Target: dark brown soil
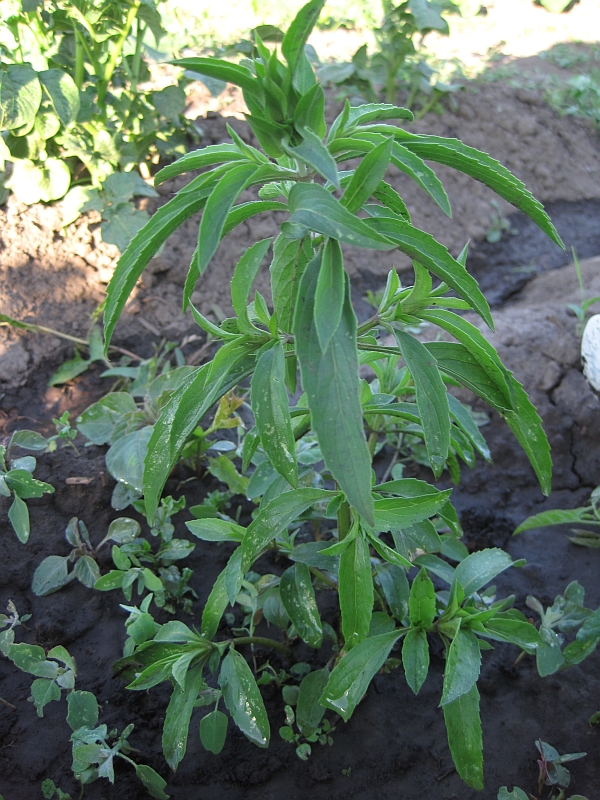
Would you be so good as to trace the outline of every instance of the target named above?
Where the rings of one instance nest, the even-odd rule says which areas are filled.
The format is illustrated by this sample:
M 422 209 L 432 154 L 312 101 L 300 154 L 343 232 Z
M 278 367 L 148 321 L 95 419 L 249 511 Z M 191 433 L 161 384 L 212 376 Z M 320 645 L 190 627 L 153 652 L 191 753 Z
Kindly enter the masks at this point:
M 29 589 L 33 572 L 44 556 L 69 552 L 63 532 L 71 516 L 82 517 L 96 542 L 116 515 L 110 508 L 112 482 L 107 476 L 102 448 L 78 446 L 78 455 L 70 447 L 40 458 L 37 476 L 55 486 L 56 494 L 29 502 L 33 531 L 28 545 L 19 545 L 7 522 L 5 500 L 0 507 L 0 611 L 11 598 L 21 614 L 32 613 L 29 630 L 19 629 L 20 640 L 45 646 L 66 645 L 78 663 L 78 687 L 95 692 L 108 728 L 136 724 L 129 741 L 141 752 L 135 758 L 156 768 L 169 782 L 167 790 L 175 800 L 323 800 L 390 798 L 453 800 L 495 799 L 499 787 L 517 785 L 534 793 L 537 780 L 534 740 L 541 737 L 563 752 L 586 751 L 589 757 L 572 763 L 572 791 L 595 799 L 600 782 L 599 733 L 586 722 L 599 707 L 600 683 L 597 652 L 580 666 L 541 680 L 530 657 L 514 664 L 518 649 L 500 645 L 484 656 L 481 686 L 487 789 L 481 794 L 467 788 L 452 769 L 439 702 L 443 660 L 433 653 L 431 672 L 418 698 L 411 693 L 400 669 L 378 676 L 349 723 L 337 721 L 333 747 L 314 747 L 310 760 L 303 763 L 276 732 L 284 722 L 283 703 L 271 688 L 263 690 L 272 725 L 272 745 L 266 752 L 253 746 L 230 725 L 228 742 L 219 757 L 203 751 L 197 732 L 201 709 L 193 719 L 187 754 L 176 774 L 171 774 L 162 757 L 160 740 L 168 694 L 163 686 L 141 693 L 127 691 L 110 667 L 121 654 L 125 636 L 120 593 L 99 594 L 74 583 L 48 598 L 36 598 Z M 490 296 L 499 302 L 522 288 L 505 277 L 555 270 L 539 276 L 496 313 L 497 332 L 491 339 L 538 406 L 552 445 L 555 466 L 554 495 L 544 500 L 532 471 L 510 432 L 493 413 L 484 431 L 495 461 L 466 474 L 452 497 L 461 513 L 469 549 L 504 545 L 515 558 L 526 557 L 528 566 L 505 573 L 496 580 L 499 595 L 514 594 L 521 609 L 529 593 L 547 604 L 575 578 L 585 587 L 587 606 L 599 606 L 598 552 L 575 547 L 557 530 L 534 531 L 512 539 L 512 530 L 527 515 L 547 508 L 578 506 L 600 482 L 600 405 L 581 374 L 574 318 L 566 313 L 564 303 L 578 301 L 575 273 L 559 250 L 541 251 L 518 216 L 514 223 L 522 232 L 494 246 L 480 243 L 489 223 L 491 193 L 471 180 L 440 169 L 454 207 L 455 222 L 446 221 L 429 200 L 395 174 L 391 180 L 406 196 L 416 224 L 436 234 L 455 254 L 469 237 L 476 240 L 471 264 Z M 555 212 L 557 225 L 583 257 L 599 255 L 600 152 L 596 135 L 584 122 L 556 117 L 536 96 L 485 83 L 476 92 L 460 95 L 458 112 L 420 121 L 418 130 L 459 137 L 490 152 L 512 169 Z M 27 211 L 11 202 L 1 214 L 0 275 L 4 312 L 80 335 L 86 332 L 86 319 L 101 296 L 115 253 L 93 241 L 98 222 L 89 219 L 71 227 L 63 238 L 54 210 L 37 207 Z M 1 697 L 16 706 L 15 712 L 0 703 L 0 792 L 5 800 L 41 799 L 41 782 L 48 777 L 75 797 L 64 701 L 47 706 L 44 720 L 27 701 L 31 678 L 0 657 Z M 47 378 L 68 352 L 59 341 L 1 331 L 4 349 L 0 359 L 4 432 L 25 427 L 48 431 L 48 419 L 66 410 L 77 413 L 109 388 L 94 369 L 65 388 L 46 389 Z M 175 341 L 193 329 L 179 313 L 181 286 L 195 243 L 196 221 L 189 221 L 155 260 L 129 306 L 116 342 L 145 356 L 162 335 Z M 214 303 L 227 310 L 229 275 L 244 243 L 275 232 L 275 220 L 262 217 L 226 239 L 198 290 L 198 305 L 207 312 Z M 212 583 L 230 555 L 228 546 L 198 542 L 188 564 L 194 571 L 191 585 L 200 596 L 187 623 L 197 622 Z M 347 252 L 358 309 L 364 288 L 379 288 L 393 257 Z M 147 797 L 128 765 L 118 766 L 115 786 L 101 780 L 85 789 L 89 800 L 134 800 Z M 207 144 L 225 139 L 225 121 L 217 117 L 203 121 Z M 599 294 L 600 263 L 594 258 L 583 266 L 589 292 Z M 198 501 L 209 487 L 187 483 L 188 506 Z M 187 511 L 177 517 L 177 535 L 186 536 Z M 89 486 L 67 485 L 67 477 L 92 477 Z M 291 664 L 258 650 L 261 662 L 268 655 L 276 669 Z M 294 648 L 297 660 L 315 659 L 306 647 Z M 331 606 L 326 592 L 318 600 L 326 617 Z M 180 475 L 166 489 L 178 497 Z M 531 273 L 510 273 L 512 269 L 532 264 Z M 264 563 L 269 571 L 280 572 L 283 565 Z M 101 570 L 110 567 L 105 553 Z

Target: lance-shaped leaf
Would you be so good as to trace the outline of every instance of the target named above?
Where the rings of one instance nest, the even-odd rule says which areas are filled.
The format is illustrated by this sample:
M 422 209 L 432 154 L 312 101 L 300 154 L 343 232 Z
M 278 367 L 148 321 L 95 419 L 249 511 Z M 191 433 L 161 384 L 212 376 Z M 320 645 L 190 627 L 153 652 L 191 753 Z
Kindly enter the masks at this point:
M 163 753 L 170 767 L 175 770 L 184 756 L 186 751 L 190 720 L 198 694 L 205 684 L 202 675 L 202 666 L 200 665 L 189 670 L 186 677 L 186 687 L 183 691 L 178 684 L 174 685 L 173 691 L 166 712 L 162 738 Z
M 271 243 L 271 238 L 260 241 L 251 246 L 237 263 L 231 282 L 231 294 L 233 308 L 238 317 L 238 325 L 241 331 L 245 333 L 253 332 L 253 327 L 248 319 L 247 306 L 251 289 L 260 267 L 262 261 Z
M 261 213 L 276 211 L 288 211 L 287 203 L 283 203 L 278 201 L 264 200 L 258 200 L 239 204 L 232 207 L 227 216 L 221 235 L 222 238 L 232 231 L 243 222 Z M 257 182 L 257 174 L 254 175 L 253 184 Z
M 555 242 L 564 249 L 563 243 L 542 206 L 531 194 L 522 183 L 497 161 L 487 154 L 464 144 L 460 140 L 431 136 L 424 136 L 411 134 L 398 128 L 398 137 L 403 146 L 427 160 L 437 162 L 456 169 L 482 182 L 526 214 Z
M 373 502 L 370 491 L 371 481 L 371 460 L 363 429 L 356 343 L 356 319 L 351 303 L 347 275 L 344 306 L 340 323 L 325 352 L 322 353 L 314 317 L 315 294 L 321 258 L 317 256 L 307 267 L 302 278 L 294 323 L 294 332 L 303 385 L 311 412 L 311 421 L 326 465 L 345 494 L 349 502 L 370 525 L 374 524 Z
M 381 531 L 392 530 L 398 530 L 422 521 L 436 514 L 445 504 L 451 493 L 451 489 L 446 491 L 434 494 L 433 493 L 415 497 L 376 499 L 374 505 L 375 512 L 376 528 Z
M 290 222 L 302 224 L 312 230 L 351 245 L 363 248 L 379 250 L 391 250 L 397 245 L 376 231 L 372 227 L 349 211 L 322 186 L 315 183 L 296 183 L 291 189 L 288 202 L 291 215 Z
M 416 228 L 409 223 L 388 216 L 368 219 L 366 223 L 368 227 L 396 243 L 397 247 L 411 258 L 417 261 L 456 291 L 484 320 L 493 330 L 493 323 L 488 303 L 481 292 L 475 279 L 467 272 L 466 268 L 453 258 L 445 248 L 430 235 Z
M 279 588 L 281 600 L 296 630 L 302 639 L 310 646 L 316 648 L 320 648 L 323 638 L 323 631 L 312 583 L 310 570 L 305 564 L 297 563 L 285 571 L 281 577 Z
M 595 520 L 589 518 L 589 510 L 585 508 L 563 510 L 557 509 L 548 511 L 529 517 L 515 529 L 514 534 L 537 528 L 551 526 L 551 525 L 589 523 L 595 522 Z
M 330 499 L 335 496 L 335 492 L 309 488 L 301 488 L 296 490 L 281 494 L 261 507 L 259 512 L 248 528 L 242 544 L 244 554 L 242 569 L 246 572 L 263 549 L 278 535 L 286 529 L 298 516 L 315 503 L 321 500 Z
M 454 578 L 461 586 L 467 597 L 478 591 L 502 572 L 514 564 L 509 554 L 499 548 L 490 548 L 472 553 L 459 563 L 455 569 Z
M 294 310 L 297 305 L 297 297 L 300 281 L 307 264 L 314 256 L 309 237 L 301 239 L 290 239 L 280 234 L 273 245 L 273 259 L 270 267 L 273 302 L 274 310 L 277 316 L 281 330 L 287 333 L 291 333 Z
M 366 638 L 343 657 L 331 674 L 320 700 L 321 704 L 337 713 L 347 722 L 354 710 L 363 697 L 372 679 L 382 666 L 387 658 L 394 644 L 402 636 L 402 631 L 395 631 Z
M 378 188 L 384 177 L 390 160 L 393 141 L 391 137 L 375 147 L 360 163 L 346 188 L 340 201 L 350 212 L 355 213 L 359 211 L 363 205 L 373 194 Z
M 308 737 L 315 732 L 321 721 L 326 709 L 319 701 L 329 677 L 328 669 L 322 669 L 311 672 L 305 676 L 300 685 L 295 712 L 297 725 L 303 736 Z
M 425 442 L 432 469 L 436 478 L 441 475 L 447 458 L 450 441 L 450 431 L 449 408 L 445 385 L 442 379 L 436 362 L 424 345 L 408 333 L 396 331 L 395 335 L 404 359 L 414 381 L 417 404 L 425 437 Z
M 187 219 L 205 206 L 207 194 L 202 192 L 196 193 L 179 193 L 156 212 L 145 226 L 136 234 L 119 260 L 107 289 L 107 296 L 104 313 L 105 339 L 105 347 L 108 348 L 114 328 L 129 296 L 147 263 L 171 234 L 175 230 Z
M 338 241 L 334 239 L 327 239 L 322 256 L 321 267 L 316 287 L 314 313 L 316 331 L 322 352 L 326 351 L 329 344 L 340 323 L 345 297 L 345 277 L 342 252 Z
M 419 317 L 444 329 L 458 340 L 471 354 L 478 363 L 488 374 L 490 380 L 494 386 L 502 389 L 506 408 L 513 409 L 513 400 L 507 380 L 507 371 L 503 365 L 494 347 L 490 344 L 476 327 L 466 320 L 453 312 L 442 309 L 420 311 Z
M 216 58 L 200 58 L 195 57 L 189 58 L 176 59 L 172 63 L 190 71 L 236 85 L 256 101 L 261 102 L 263 98 L 263 93 L 259 83 L 253 74 L 247 67 Z
M 165 181 L 184 173 L 231 161 L 247 161 L 248 159 L 235 144 L 211 145 L 188 153 L 162 169 L 154 176 L 154 185 L 157 186 Z
M 481 365 L 475 356 L 462 344 L 451 342 L 429 342 L 424 345 L 434 356 L 440 369 L 468 388 L 501 413 L 511 410 L 512 400 L 506 396 L 506 379 L 501 375 L 501 382 L 497 383 Z
M 301 8 L 285 34 L 281 46 L 282 53 L 286 60 L 291 74 L 295 73 L 297 64 L 301 56 L 304 52 L 304 47 L 309 36 L 318 19 L 326 0 L 312 0 Z
M 448 393 L 448 401 L 451 416 L 477 450 L 487 462 L 491 463 L 491 454 L 488 446 L 469 410 L 456 398 L 452 395 Z
M 435 201 L 448 217 L 452 216 L 449 200 L 442 184 L 433 171 L 425 163 L 422 159 L 396 142 L 394 146 L 391 159 L 393 164 L 410 177 Z
M 184 291 L 184 308 L 187 306 L 199 276 L 204 272 L 216 250 L 220 241 L 223 228 L 231 207 L 238 196 L 250 182 L 257 169 L 256 165 L 248 162 L 231 167 L 215 186 L 206 203 L 199 230 L 197 256 L 193 260 L 186 281 Z
M 372 122 L 392 119 L 413 120 L 413 113 L 408 109 L 388 104 L 372 103 L 353 107 L 350 107 L 347 117 L 347 121 L 343 129 L 348 131 L 352 128 Z
M 409 599 L 409 609 L 411 626 L 426 629 L 431 626 L 435 618 L 436 606 L 435 589 L 426 569 L 422 568 L 413 581 L 411 588 Z
M 402 648 L 402 661 L 407 682 L 414 693 L 418 693 L 428 674 L 430 657 L 426 631 L 419 629 L 413 629 L 409 630 L 404 640 Z
M 225 567 L 219 575 L 212 588 L 202 614 L 202 622 L 201 629 L 202 633 L 207 639 L 211 639 L 216 635 L 224 612 L 229 602 L 227 592 L 226 580 L 227 576 L 227 567 Z
M 265 452 L 275 469 L 295 488 L 298 481 L 298 469 L 295 451 L 295 441 L 289 409 L 287 391 L 285 385 L 285 360 L 283 346 L 279 340 L 274 346 L 267 346 L 259 356 L 251 384 L 251 403 L 262 446 Z
M 18 538 L 23 544 L 27 543 L 30 533 L 30 523 L 29 512 L 26 504 L 16 493 L 8 512 L 8 518 Z
M 202 366 L 184 380 L 161 411 L 160 417 L 154 426 L 144 467 L 144 492 L 148 521 L 153 521 L 162 489 L 190 433 L 216 400 L 239 382 L 245 375 L 249 374 L 254 366 L 254 359 L 249 357 L 254 345 L 249 342 L 243 336 L 221 347 L 212 362 Z
M 252 742 L 260 747 L 268 747 L 270 736 L 269 722 L 263 700 L 251 670 L 243 657 L 236 650 L 230 650 L 223 661 L 219 677 L 219 684 L 222 690 L 225 703 L 236 725 Z
M 481 654 L 477 638 L 470 630 L 459 628 L 449 648 L 444 675 L 443 692 L 440 705 L 445 706 L 466 694 L 475 686 L 480 671 L 481 659 Z
M 361 642 L 368 635 L 374 600 L 373 583 L 369 547 L 364 535 L 359 534 L 350 544 L 341 555 L 338 577 L 338 588 L 340 607 L 342 619 L 342 632 L 344 636 L 346 649 L 350 650 Z
M 336 188 L 340 188 L 339 181 L 339 177 L 335 160 L 319 137 L 308 128 L 303 128 L 301 132 L 303 139 L 300 145 L 293 147 L 286 146 L 285 149 L 288 154 L 303 161 L 315 170 Z
M 469 691 L 443 707 L 445 721 L 451 754 L 458 773 L 465 783 L 477 790 L 483 790 L 484 786 L 483 777 L 483 749 L 479 702 L 479 694 L 475 684 Z
M 377 581 L 393 616 L 402 624 L 409 614 L 408 605 L 409 595 L 410 591 L 405 569 L 388 563 L 380 563 L 375 568 L 375 573 Z

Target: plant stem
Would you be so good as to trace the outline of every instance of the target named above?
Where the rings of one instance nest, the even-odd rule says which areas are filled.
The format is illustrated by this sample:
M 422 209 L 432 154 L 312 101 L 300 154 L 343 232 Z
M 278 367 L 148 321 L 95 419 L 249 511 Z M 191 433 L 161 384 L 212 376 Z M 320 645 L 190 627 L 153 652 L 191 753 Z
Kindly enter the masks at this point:
M 309 567 L 311 573 L 321 581 L 330 587 L 337 590 L 338 584 L 319 569 L 315 567 Z
M 16 706 L 15 706 L 11 703 L 5 700 L 4 698 L 0 697 L 0 702 L 9 708 L 14 711 L 16 711 Z
M 98 103 L 105 118 L 106 110 L 105 105 L 108 86 L 112 78 L 114 71 L 121 56 L 124 44 L 129 35 L 134 21 L 141 5 L 141 0 L 137 0 L 130 8 L 123 28 L 117 40 L 104 70 L 102 77 L 98 84 Z
M 73 23 L 74 36 L 75 42 L 75 82 L 78 89 L 81 90 L 84 76 L 84 50 L 78 34 L 76 25 Z
M 137 20 L 136 43 L 132 69 L 133 79 L 133 88 L 137 93 L 140 80 L 141 55 L 144 38 L 146 31 L 146 26 L 139 18 Z
M 337 516 L 338 528 L 338 538 L 341 542 L 345 537 L 350 529 L 351 525 L 351 520 L 350 507 L 347 501 L 345 499 L 339 508 Z
M 235 645 L 261 645 L 275 649 L 287 656 L 291 656 L 291 651 L 289 647 L 282 643 L 266 637 L 254 636 L 249 636 L 245 637 L 241 637 L 230 640 Z

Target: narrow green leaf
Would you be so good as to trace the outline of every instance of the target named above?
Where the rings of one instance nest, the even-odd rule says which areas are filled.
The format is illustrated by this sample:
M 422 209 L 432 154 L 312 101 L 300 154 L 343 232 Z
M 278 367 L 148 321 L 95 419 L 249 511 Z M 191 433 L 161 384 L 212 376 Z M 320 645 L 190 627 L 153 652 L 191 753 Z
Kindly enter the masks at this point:
M 429 650 L 427 636 L 424 630 L 411 628 L 408 632 L 404 640 L 402 648 L 402 661 L 407 682 L 414 693 L 418 693 L 427 676 L 429 668 Z
M 308 737 L 314 733 L 320 724 L 326 709 L 319 701 L 329 678 L 329 673 L 327 669 L 320 669 L 309 673 L 303 679 L 300 685 L 295 711 L 296 723 L 303 736 Z
M 347 722 L 354 710 L 363 697 L 372 679 L 382 666 L 387 658 L 394 644 L 402 636 L 402 631 L 395 631 L 366 638 L 343 657 L 331 674 L 320 700 L 321 704 L 337 713 Z
M 180 688 L 178 684 L 174 685 L 173 691 L 167 708 L 163 730 L 162 741 L 163 752 L 170 767 L 175 771 L 185 754 L 191 717 L 198 694 L 205 685 L 202 675 L 202 665 L 198 665 L 187 672 L 185 692 Z
M 270 731 L 268 719 L 264 703 L 255 679 L 243 656 L 234 650 L 230 650 L 222 663 L 219 679 L 219 685 L 222 689 L 224 701 L 234 721 L 238 727 L 252 742 L 260 747 L 268 747 L 270 736 Z
M 246 529 L 232 522 L 216 518 L 206 518 L 189 521 L 185 523 L 189 531 L 195 536 L 206 541 L 218 541 L 241 542 L 246 532 Z
M 499 548 L 489 548 L 471 554 L 456 566 L 454 579 L 460 584 L 467 598 L 480 589 L 513 564 L 511 556 Z
M 276 211 L 288 211 L 287 203 L 277 201 L 263 200 L 256 200 L 234 205 L 229 212 L 222 230 L 221 239 L 243 222 L 261 213 Z M 253 179 L 252 183 L 256 184 L 258 176 L 257 172 Z
M 290 73 L 294 74 L 300 57 L 304 52 L 304 47 L 309 36 L 318 19 L 326 0 L 312 0 L 300 9 L 300 10 L 289 27 L 285 35 L 281 44 L 281 51 L 287 62 L 289 67 Z
M 487 154 L 470 147 L 456 139 L 409 134 L 401 129 L 397 129 L 403 146 L 425 159 L 429 161 L 434 161 L 456 169 L 482 182 L 530 217 L 552 241 L 564 248 L 563 243 L 542 206 L 531 194 L 522 183 L 497 161 Z
M 136 234 L 119 260 L 107 289 L 107 297 L 104 312 L 104 324 L 105 348 L 108 348 L 113 331 L 128 298 L 144 268 L 170 234 L 175 230 L 187 219 L 204 207 L 207 195 L 201 192 L 193 193 L 179 193 L 163 206 L 157 210 L 148 223 Z
M 477 639 L 472 632 L 461 627 L 457 632 L 449 648 L 444 675 L 443 692 L 440 705 L 445 706 L 466 694 L 474 687 L 479 676 L 481 661 L 481 654 Z
M 371 481 L 371 461 L 363 429 L 356 345 L 356 319 L 351 303 L 347 275 L 344 307 L 341 321 L 325 353 L 321 351 L 314 318 L 315 295 L 321 259 L 318 255 L 307 267 L 302 278 L 294 323 L 294 332 L 303 385 L 311 412 L 312 425 L 318 440 L 325 464 L 339 484 L 349 502 L 370 525 L 374 524 L 373 503 L 370 491 Z
M 198 243 L 198 254 L 192 263 L 186 281 L 184 291 L 184 309 L 187 307 L 198 278 L 205 270 L 216 251 L 221 238 L 221 234 L 232 205 L 242 191 L 250 182 L 257 169 L 257 165 L 250 163 L 244 163 L 232 167 L 218 182 L 206 202 L 199 230 Z
M 308 237 L 301 239 L 290 239 L 280 234 L 275 241 L 273 247 L 273 257 L 270 267 L 273 303 L 280 327 L 285 333 L 291 333 L 294 310 L 297 305 L 297 297 L 300 280 L 308 262 L 313 258 L 313 251 Z
M 30 525 L 29 512 L 26 504 L 16 493 L 8 512 L 8 518 L 19 540 L 24 544 L 28 541 L 30 533 Z
M 244 554 L 242 569 L 246 572 L 263 549 L 278 535 L 282 532 L 308 508 L 318 501 L 331 499 L 336 493 L 330 491 L 308 488 L 301 488 L 296 490 L 283 493 L 261 507 L 257 515 L 248 528 L 242 544 Z
M 323 631 L 312 583 L 310 570 L 305 564 L 297 563 L 285 571 L 281 577 L 279 588 L 281 600 L 293 624 L 301 638 L 310 646 L 317 649 L 321 646 L 323 638 Z
M 242 336 L 220 348 L 212 362 L 202 366 L 187 377 L 162 409 L 158 420 L 153 427 L 152 435 L 148 444 L 148 454 L 145 461 L 143 481 L 147 515 L 149 522 L 153 521 L 162 489 L 189 435 L 216 400 L 239 382 L 243 377 L 251 372 L 255 363 L 250 354 L 256 345 L 249 342 Z
M 410 592 L 409 603 L 410 618 L 411 626 L 426 629 L 432 625 L 436 612 L 436 606 L 435 589 L 426 569 L 421 568 L 418 574 L 413 581 Z
M 445 721 L 451 754 L 458 773 L 465 783 L 475 789 L 482 791 L 484 787 L 483 774 L 483 761 L 481 724 L 479 706 L 479 694 L 475 684 L 469 691 L 443 707 Z
M 349 650 L 355 647 L 368 635 L 374 599 L 372 572 L 368 543 L 363 535 L 359 534 L 341 555 L 338 577 L 338 586 L 339 600 L 342 619 L 342 631 L 345 641 L 345 648 Z
M 238 325 L 243 333 L 252 332 L 252 327 L 248 318 L 247 305 L 251 289 L 260 267 L 272 240 L 268 238 L 260 241 L 251 246 L 237 263 L 231 282 L 231 294 L 233 308 L 238 317 Z
M 228 719 L 226 715 L 217 709 L 203 717 L 200 723 L 200 739 L 205 749 L 215 754 L 219 754 L 223 749 L 227 735 Z
M 575 524 L 591 522 L 586 516 L 590 517 L 588 509 L 582 508 L 565 510 L 555 509 L 532 516 L 528 518 L 515 529 L 514 534 L 521 533 L 528 530 L 554 525 L 565 524 Z
M 353 213 L 357 213 L 378 188 L 384 177 L 391 157 L 391 151 L 393 144 L 393 139 L 389 138 L 378 145 L 364 157 L 354 173 L 339 202 Z
M 279 340 L 274 346 L 264 348 L 259 356 L 251 384 L 251 404 L 263 449 L 276 470 L 295 488 L 298 481 L 298 468 L 295 450 L 295 441 L 289 409 L 288 397 L 285 385 L 285 360 L 283 346 Z
M 375 526 L 379 531 L 398 530 L 422 521 L 436 514 L 444 505 L 450 495 L 451 489 L 442 493 L 403 498 L 376 499 L 374 504 L 375 514 Z
M 220 144 L 218 145 L 211 145 L 188 153 L 162 169 L 154 177 L 154 185 L 158 186 L 165 181 L 184 173 L 231 161 L 247 161 L 247 156 L 242 153 L 236 145 L 228 144 Z
M 365 224 L 372 230 L 394 242 L 400 250 L 421 264 L 456 291 L 484 320 L 492 330 L 493 324 L 488 303 L 481 292 L 475 279 L 467 272 L 466 268 L 453 258 L 444 246 L 439 243 L 430 235 L 416 228 L 409 223 L 386 216 L 367 220 Z
M 211 57 L 205 58 L 192 57 L 173 60 L 171 63 L 193 72 L 233 84 L 238 86 L 251 97 L 260 103 L 262 99 L 262 91 L 259 83 L 247 67 Z
M 313 87 L 300 98 L 294 112 L 294 121 L 295 125 L 298 129 L 309 128 L 322 140 L 326 135 L 327 129 L 324 113 L 325 105 L 325 97 L 323 89 L 320 84 L 315 83 Z
M 314 318 L 316 330 L 322 353 L 326 351 L 332 338 L 340 324 L 344 304 L 345 292 L 345 275 L 341 248 L 337 240 L 328 238 L 323 251 L 321 265 L 315 293 Z
M 308 128 L 303 128 L 301 132 L 303 139 L 300 145 L 293 147 L 286 146 L 285 149 L 288 154 L 299 159 L 314 169 L 337 189 L 340 188 L 339 181 L 339 177 L 335 160 L 319 137 Z
M 141 764 L 135 766 L 136 775 L 143 783 L 151 797 L 157 800 L 167 800 L 170 796 L 164 792 L 167 782 L 153 769 L 147 765 Z
M 395 142 L 391 158 L 393 164 L 410 177 L 431 197 L 448 217 L 452 217 L 450 203 L 442 183 L 424 161 L 409 150 Z
M 411 222 L 410 214 L 403 200 L 393 187 L 384 181 L 382 181 L 373 193 L 373 197 L 381 202 L 388 209 L 405 221 L 409 223 Z
M 303 224 L 312 230 L 351 245 L 363 248 L 379 250 L 393 250 L 397 245 L 375 230 L 366 222 L 358 218 L 345 208 L 324 187 L 314 183 L 295 183 L 290 192 L 289 198 L 290 222 Z
M 491 454 L 488 446 L 469 410 L 456 398 L 452 395 L 448 393 L 448 399 L 450 414 L 454 420 L 485 460 L 491 463 Z
M 417 404 L 425 437 L 427 452 L 435 477 L 439 478 L 444 468 L 450 443 L 450 431 L 449 408 L 445 385 L 439 372 L 437 364 L 423 344 L 410 334 L 395 330 L 395 336 L 404 359 L 414 381 Z
M 227 570 L 226 566 L 219 575 L 212 588 L 203 611 L 201 627 L 202 635 L 209 639 L 213 639 L 217 632 L 224 612 L 229 602 L 228 600 L 226 584 Z
M 409 605 L 408 605 L 410 590 L 405 569 L 388 563 L 383 563 L 376 565 L 375 570 L 376 579 L 392 614 L 402 625 L 408 617 L 409 613 Z

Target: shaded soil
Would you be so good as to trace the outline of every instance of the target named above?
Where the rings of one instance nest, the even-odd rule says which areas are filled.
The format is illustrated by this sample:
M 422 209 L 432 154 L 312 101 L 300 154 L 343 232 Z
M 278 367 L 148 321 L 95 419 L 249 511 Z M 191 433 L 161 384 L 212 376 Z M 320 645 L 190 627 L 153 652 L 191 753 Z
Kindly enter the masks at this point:
M 196 733 L 202 709 L 193 718 L 187 754 L 176 775 L 170 774 L 161 754 L 160 737 L 168 695 L 163 686 L 136 694 L 111 676 L 111 664 L 121 655 L 124 633 L 120 593 L 99 594 L 74 583 L 48 598 L 36 598 L 29 589 L 34 569 L 46 555 L 69 553 L 62 533 L 72 515 L 82 517 L 96 542 L 116 515 L 110 508 L 112 483 L 106 472 L 103 449 L 79 447 L 40 457 L 36 476 L 55 485 L 56 494 L 29 502 L 33 531 L 28 546 L 19 546 L 6 520 L 6 502 L 0 499 L 0 607 L 12 598 L 21 614 L 33 614 L 27 630 L 19 629 L 20 640 L 49 646 L 66 645 L 78 663 L 78 687 L 95 692 L 108 728 L 136 724 L 129 741 L 141 752 L 135 758 L 156 768 L 169 782 L 168 791 L 175 800 L 299 800 L 309 794 L 317 800 L 432 797 L 441 800 L 495 798 L 499 786 L 516 784 L 533 793 L 537 774 L 534 741 L 538 736 L 564 752 L 587 751 L 588 757 L 572 764 L 572 791 L 594 798 L 600 784 L 599 733 L 586 722 L 598 708 L 600 685 L 597 652 L 579 666 L 542 681 L 528 656 L 515 665 L 518 649 L 500 645 L 484 655 L 481 686 L 487 788 L 482 795 L 467 788 L 452 769 L 439 702 L 443 664 L 440 652 L 433 651 L 431 672 L 419 696 L 414 698 L 399 669 L 378 676 L 348 725 L 337 720 L 333 748 L 314 746 L 310 761 L 302 762 L 276 732 L 284 722 L 283 704 L 274 689 L 263 689 L 274 736 L 269 751 L 258 750 L 230 725 L 228 742 L 219 757 L 203 751 Z M 489 335 L 505 363 L 525 385 L 545 422 L 555 462 L 554 495 L 544 500 L 525 456 L 495 413 L 484 430 L 495 462 L 466 473 L 452 497 L 462 516 L 469 550 L 502 545 L 528 565 L 497 578 L 498 595 L 515 594 L 518 608 L 533 593 L 546 605 L 575 578 L 587 589 L 586 605 L 600 606 L 597 552 L 574 547 L 560 531 L 533 531 L 512 539 L 512 530 L 525 516 L 551 507 L 577 507 L 600 482 L 600 404 L 581 374 L 575 318 L 566 313 L 565 303 L 579 301 L 574 271 L 558 248 L 544 249 L 518 214 L 511 219 L 520 236 L 506 236 L 498 246 L 481 242 L 489 225 L 492 193 L 470 179 L 439 169 L 454 207 L 454 222 L 447 221 L 430 200 L 396 173 L 389 179 L 406 198 L 417 225 L 436 234 L 456 255 L 468 238 L 475 240 L 470 266 L 494 302 L 512 301 L 495 312 L 497 334 Z M 532 93 L 483 83 L 474 91 L 460 95 L 458 111 L 420 121 L 415 130 L 454 136 L 488 150 L 517 174 L 550 208 L 558 228 L 582 258 L 599 255 L 600 157 L 597 135 L 582 121 L 558 118 Z M 98 219 L 88 218 L 61 233 L 55 210 L 36 207 L 27 211 L 11 202 L 0 213 L 0 277 L 4 313 L 81 335 L 109 276 L 116 254 L 97 240 Z M 14 711 L 0 703 L 0 792 L 6 800 L 41 798 L 41 781 L 48 777 L 75 797 L 77 789 L 72 778 L 64 701 L 48 705 L 42 721 L 27 701 L 31 678 L 0 658 L 0 696 L 17 707 Z M 48 430 L 47 420 L 65 410 L 77 413 L 108 389 L 97 367 L 68 386 L 46 390 L 47 378 L 69 351 L 60 341 L 1 330 L 0 373 L 4 432 L 24 427 Z M 197 220 L 191 220 L 173 237 L 142 279 L 118 331 L 116 342 L 145 356 L 162 336 L 177 340 L 194 330 L 179 313 L 181 288 L 197 236 Z M 228 309 L 228 279 L 244 245 L 275 232 L 276 220 L 266 217 L 248 223 L 225 240 L 196 293 L 201 310 Z M 392 262 L 403 272 L 409 266 L 397 256 L 347 251 L 357 309 L 365 313 L 364 289 L 379 289 Z M 214 579 L 226 563 L 231 547 L 198 542 L 188 564 L 194 571 L 191 585 L 199 595 L 189 622 L 197 621 Z M 102 780 L 85 789 L 90 800 L 134 800 L 147 796 L 128 765 L 118 766 L 115 787 Z M 225 120 L 216 116 L 202 122 L 207 144 L 226 139 Z M 598 258 L 582 265 L 589 293 L 600 294 Z M 193 482 L 184 487 L 190 506 L 212 487 Z M 324 657 L 296 645 L 294 658 L 322 665 Z M 330 595 L 323 591 L 318 600 L 325 618 L 334 623 Z M 257 649 L 259 662 L 268 656 L 276 670 L 292 664 Z M 183 475 L 175 474 L 166 491 L 179 497 Z M 281 572 L 285 565 L 264 560 L 259 570 Z M 66 484 L 69 477 L 92 477 L 88 486 Z M 177 535 L 185 537 L 185 511 L 177 519 Z M 267 295 L 267 271 L 260 274 L 257 287 Z M 160 189 L 164 199 L 175 190 L 174 184 Z M 109 568 L 108 551 L 100 559 L 103 572 Z M 234 127 L 247 137 L 245 125 L 234 119 Z M 199 346 L 190 342 L 187 355 Z

